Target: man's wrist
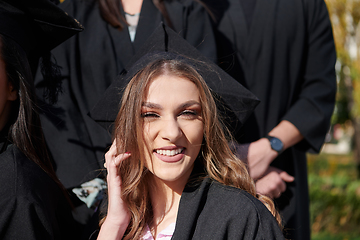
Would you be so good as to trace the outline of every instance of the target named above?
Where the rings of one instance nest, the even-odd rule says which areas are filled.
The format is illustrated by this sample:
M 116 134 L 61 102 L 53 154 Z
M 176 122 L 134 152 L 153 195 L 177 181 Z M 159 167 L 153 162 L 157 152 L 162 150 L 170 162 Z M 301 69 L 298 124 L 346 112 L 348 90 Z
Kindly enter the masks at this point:
M 284 149 L 284 145 L 282 141 L 279 138 L 272 136 L 267 135 L 266 138 L 269 140 L 271 148 L 272 149 L 278 153 L 279 154 L 281 154 L 282 153 Z

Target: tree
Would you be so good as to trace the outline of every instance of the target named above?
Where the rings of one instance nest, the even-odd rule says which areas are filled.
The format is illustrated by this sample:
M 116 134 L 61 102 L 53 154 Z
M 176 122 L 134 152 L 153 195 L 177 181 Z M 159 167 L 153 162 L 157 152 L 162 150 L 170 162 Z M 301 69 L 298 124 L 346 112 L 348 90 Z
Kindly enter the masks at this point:
M 332 23 L 338 60 L 336 65 L 338 88 L 337 101 L 333 118 L 333 123 L 344 123 L 348 118 L 352 122 L 354 129 L 354 158 L 360 171 L 360 53 L 359 49 L 360 41 L 360 27 L 359 23 L 360 17 L 360 0 L 326 0 L 330 16 Z

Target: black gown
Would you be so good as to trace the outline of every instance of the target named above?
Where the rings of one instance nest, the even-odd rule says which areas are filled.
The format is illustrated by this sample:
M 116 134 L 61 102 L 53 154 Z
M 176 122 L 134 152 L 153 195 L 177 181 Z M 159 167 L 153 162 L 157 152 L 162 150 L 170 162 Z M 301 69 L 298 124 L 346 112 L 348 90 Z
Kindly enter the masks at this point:
M 49 239 L 79 239 L 80 234 L 76 224 L 72 216 L 70 205 L 65 198 L 60 188 L 40 167 L 30 160 L 14 145 L 9 145 L 6 151 L 0 154 L 0 239 L 5 240 L 18 240 L 25 239 L 30 240 Z M 4 143 L 0 143 L 1 148 Z
M 79 20 L 86 29 L 58 47 L 52 52 L 58 63 L 62 68 L 61 73 L 63 77 L 63 91 L 59 98 L 59 102 L 53 107 L 43 107 L 44 111 L 41 115 L 42 125 L 46 140 L 55 162 L 55 169 L 59 178 L 66 188 L 72 188 L 97 176 L 103 165 L 105 149 L 112 144 L 109 133 L 90 118 L 88 113 L 118 74 L 122 71 L 130 59 L 146 40 L 157 26 L 164 20 L 161 14 L 150 0 L 144 0 L 138 24 L 134 42 L 131 42 L 127 26 L 121 32 L 105 22 L 100 15 L 97 0 L 67 0 L 59 6 L 70 15 Z M 166 1 L 166 7 L 175 30 L 190 43 L 211 59 L 216 60 L 216 48 L 210 20 L 204 8 L 193 0 L 181 0 L 179 1 Z M 37 93 L 41 97 L 43 93 L 41 74 L 38 72 L 36 80 Z
M 276 202 L 286 222 L 285 230 L 289 239 L 310 239 L 309 208 L 306 157 L 305 152 L 309 150 L 319 152 L 329 127 L 335 101 L 336 83 L 334 66 L 336 57 L 331 25 L 326 6 L 323 0 L 256 0 L 250 24 L 248 28 L 249 17 L 244 14 L 243 6 L 249 6 L 238 0 L 226 0 L 222 1 L 206 0 L 206 2 L 218 19 L 214 24 L 218 53 L 218 61 L 220 66 L 238 80 L 261 100 L 253 115 L 236 137 L 239 142 L 244 143 L 252 142 L 264 137 L 282 120 L 288 120 L 296 126 L 304 137 L 303 141 L 282 153 L 272 164 L 277 167 L 284 170 L 295 177 L 295 181 L 287 185 L 287 190 Z
M 284 239 L 283 234 L 276 220 L 263 203 L 245 191 L 238 188 L 224 185 L 205 176 L 203 170 L 203 166 L 197 161 L 190 178 L 196 180 L 190 180 L 182 193 L 177 214 L 175 229 L 171 240 L 202 240 L 206 239 L 217 240 L 261 240 Z M 99 228 L 94 233 L 90 240 L 95 240 L 99 232 Z
M 208 239 L 217 240 L 233 240 L 244 239 L 248 240 L 255 239 L 259 240 L 278 239 L 284 239 L 283 234 L 273 216 L 261 201 L 255 198 L 245 191 L 232 187 L 223 185 L 215 181 L 208 179 L 204 179 L 198 186 L 185 188 L 181 197 L 175 229 L 172 240 Z

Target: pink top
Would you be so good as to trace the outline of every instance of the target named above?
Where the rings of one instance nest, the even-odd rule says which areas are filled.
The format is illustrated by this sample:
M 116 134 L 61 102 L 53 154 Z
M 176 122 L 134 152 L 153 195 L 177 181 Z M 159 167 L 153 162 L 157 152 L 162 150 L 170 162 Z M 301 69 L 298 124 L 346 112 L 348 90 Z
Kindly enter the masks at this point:
M 171 239 L 175 229 L 175 223 L 171 223 L 169 226 L 157 235 L 156 240 L 169 240 Z M 146 228 L 142 237 L 141 240 L 154 240 L 153 236 L 152 235 L 148 226 L 146 226 Z

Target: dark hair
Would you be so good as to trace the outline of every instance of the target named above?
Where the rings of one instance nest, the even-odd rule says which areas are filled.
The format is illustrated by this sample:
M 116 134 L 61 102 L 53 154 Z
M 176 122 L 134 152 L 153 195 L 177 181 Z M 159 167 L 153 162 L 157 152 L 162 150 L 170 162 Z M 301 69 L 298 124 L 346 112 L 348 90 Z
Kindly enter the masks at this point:
M 64 192 L 65 189 L 57 178 L 52 166 L 50 156 L 45 141 L 41 126 L 40 118 L 38 112 L 38 108 L 36 104 L 36 98 L 33 80 L 33 76 L 28 59 L 24 50 L 13 40 L 5 36 L 0 34 L 0 44 L 1 56 L 5 63 L 5 66 L 7 77 L 17 92 L 18 97 L 12 106 L 10 120 L 9 119 L 11 126 L 9 130 L 8 140 L 18 147 L 23 154 L 42 168 L 59 186 Z
M 124 24 L 127 25 L 126 19 L 124 17 L 121 13 L 120 6 L 120 5 L 122 1 L 120 0 L 98 0 L 99 4 L 99 7 L 102 18 L 112 26 L 117 29 L 121 30 L 124 28 Z M 164 17 L 167 24 L 170 28 L 173 28 L 173 26 L 163 0 L 153 0 L 154 5 L 156 6 L 163 16 Z

